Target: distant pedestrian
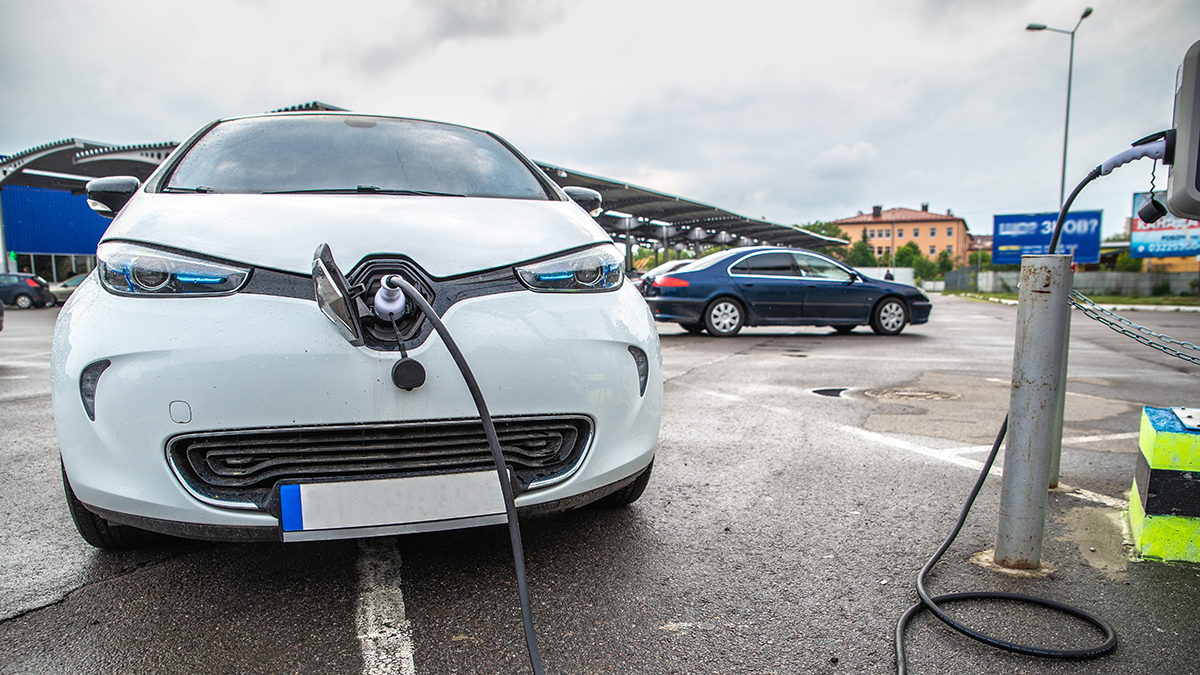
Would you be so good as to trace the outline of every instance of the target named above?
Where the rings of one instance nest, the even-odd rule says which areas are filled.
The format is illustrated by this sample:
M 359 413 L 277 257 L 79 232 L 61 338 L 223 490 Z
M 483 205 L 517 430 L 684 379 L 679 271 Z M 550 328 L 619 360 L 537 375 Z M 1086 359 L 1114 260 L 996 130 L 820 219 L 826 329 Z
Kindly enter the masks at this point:
M 884 279 L 888 281 L 894 281 L 894 276 L 891 271 L 891 269 L 887 270 L 885 274 Z

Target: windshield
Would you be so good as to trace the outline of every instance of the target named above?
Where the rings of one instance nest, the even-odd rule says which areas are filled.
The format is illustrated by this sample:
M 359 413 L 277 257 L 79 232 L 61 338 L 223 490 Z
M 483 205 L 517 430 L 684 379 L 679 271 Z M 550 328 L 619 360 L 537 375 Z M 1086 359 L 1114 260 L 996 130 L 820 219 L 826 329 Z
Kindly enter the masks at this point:
M 194 144 L 177 165 L 164 189 L 168 191 L 235 193 L 302 192 L 398 193 L 549 200 L 547 190 L 521 159 L 491 135 L 475 130 L 429 122 L 377 117 L 333 115 L 296 115 L 232 120 L 216 125 Z

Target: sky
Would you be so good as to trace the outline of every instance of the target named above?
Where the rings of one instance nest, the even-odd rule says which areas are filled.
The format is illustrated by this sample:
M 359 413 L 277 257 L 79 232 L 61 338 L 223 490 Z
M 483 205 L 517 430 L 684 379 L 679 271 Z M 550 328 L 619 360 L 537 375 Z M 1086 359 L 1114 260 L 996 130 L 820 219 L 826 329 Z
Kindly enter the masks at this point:
M 991 234 L 993 215 L 1058 210 L 1070 36 L 1024 30 L 1030 22 L 1071 31 L 1087 4 L 1060 0 L 820 0 L 415 0 L 316 2 L 305 0 L 108 0 L 104 2 L 0 0 L 0 155 L 68 137 L 118 144 L 182 141 L 213 119 L 257 113 L 317 100 L 355 111 L 447 121 L 497 132 L 534 160 L 666 192 L 772 222 L 798 224 L 850 217 L 875 205 L 954 212 L 974 234 Z M 1091 0 L 1095 11 L 1076 32 L 1067 170 L 1067 193 L 1089 170 L 1139 138 L 1171 126 L 1176 70 L 1188 47 L 1200 37 L 1200 3 L 1195 0 Z M 1076 202 L 1075 210 L 1103 209 L 1103 235 L 1118 233 L 1131 213 L 1132 194 L 1150 189 L 1152 162 L 1143 159 L 1091 184 Z M 1164 190 L 1167 173 L 1160 165 L 1155 184 Z

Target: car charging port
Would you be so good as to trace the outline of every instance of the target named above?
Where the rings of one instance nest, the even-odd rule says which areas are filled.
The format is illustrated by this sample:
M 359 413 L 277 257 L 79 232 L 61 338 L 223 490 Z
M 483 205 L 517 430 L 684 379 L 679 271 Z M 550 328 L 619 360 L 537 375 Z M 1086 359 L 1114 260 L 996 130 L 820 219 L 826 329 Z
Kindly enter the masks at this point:
M 393 367 L 391 375 L 394 385 L 409 392 L 425 383 L 426 376 L 425 368 L 417 361 L 408 357 L 403 338 L 397 323 L 397 318 L 402 316 L 409 310 L 400 276 L 392 274 L 382 278 L 373 298 L 372 309 L 375 318 L 391 325 L 402 357 Z

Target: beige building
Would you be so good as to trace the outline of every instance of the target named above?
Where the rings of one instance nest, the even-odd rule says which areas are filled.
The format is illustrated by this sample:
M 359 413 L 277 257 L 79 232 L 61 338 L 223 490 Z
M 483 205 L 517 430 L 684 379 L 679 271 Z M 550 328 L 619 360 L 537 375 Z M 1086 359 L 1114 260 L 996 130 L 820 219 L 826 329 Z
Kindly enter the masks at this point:
M 920 211 L 903 208 L 884 209 L 880 206 L 874 206 L 872 212 L 832 222 L 846 232 L 852 243 L 858 241 L 865 233 L 877 256 L 888 254 L 912 241 L 917 244 L 924 255 L 933 259 L 945 249 L 957 266 L 966 264 L 971 236 L 963 219 L 955 216 L 948 210 L 945 215 L 928 212 L 928 204 L 923 204 Z

